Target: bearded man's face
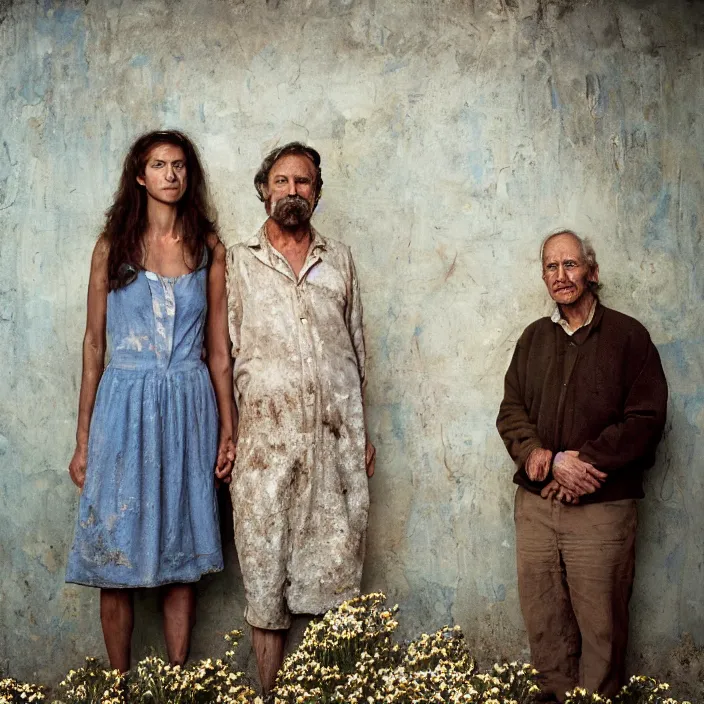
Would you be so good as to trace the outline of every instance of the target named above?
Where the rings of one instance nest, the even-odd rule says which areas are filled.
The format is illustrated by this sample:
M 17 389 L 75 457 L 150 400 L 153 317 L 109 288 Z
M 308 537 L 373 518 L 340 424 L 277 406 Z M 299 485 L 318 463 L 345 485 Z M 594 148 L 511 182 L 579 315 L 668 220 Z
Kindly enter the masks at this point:
M 266 202 L 267 213 L 281 226 L 287 228 L 295 228 L 308 223 L 314 210 L 316 194 L 316 170 L 312 161 L 307 156 L 296 154 L 291 154 L 278 159 L 272 167 L 269 173 L 267 186 L 268 196 Z

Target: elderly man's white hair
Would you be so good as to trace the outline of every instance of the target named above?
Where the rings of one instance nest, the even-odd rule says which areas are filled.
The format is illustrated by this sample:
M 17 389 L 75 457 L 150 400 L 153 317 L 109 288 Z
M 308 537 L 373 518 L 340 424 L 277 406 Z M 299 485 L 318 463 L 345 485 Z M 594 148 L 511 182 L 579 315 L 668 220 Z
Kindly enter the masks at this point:
M 589 239 L 581 237 L 573 230 L 561 228 L 547 235 L 543 240 L 540 247 L 540 261 L 542 267 L 544 249 L 548 242 L 555 237 L 562 235 L 568 235 L 573 237 L 578 243 L 580 247 L 582 257 L 591 272 L 598 266 L 594 249 Z

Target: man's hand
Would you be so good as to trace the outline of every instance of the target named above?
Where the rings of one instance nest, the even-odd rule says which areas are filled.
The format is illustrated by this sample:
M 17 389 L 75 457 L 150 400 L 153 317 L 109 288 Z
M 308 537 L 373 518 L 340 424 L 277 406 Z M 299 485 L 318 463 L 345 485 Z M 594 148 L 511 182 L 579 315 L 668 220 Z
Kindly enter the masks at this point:
M 374 446 L 371 442 L 367 440 L 366 444 L 365 453 L 365 460 L 366 472 L 369 479 L 374 475 L 375 467 L 375 459 L 376 451 Z
M 554 498 L 559 501 L 569 504 L 575 504 L 579 503 L 579 497 L 573 494 L 560 484 L 557 480 L 554 479 L 542 489 L 541 494 L 542 498 L 546 499 L 550 499 Z
M 529 455 L 525 464 L 525 470 L 530 480 L 536 482 L 541 482 L 545 480 L 548 475 L 550 469 L 552 458 L 552 451 L 542 448 L 535 448 Z
M 78 444 L 69 465 L 69 470 L 70 478 L 81 491 L 84 485 L 87 465 L 87 445 L 82 444 Z
M 220 439 L 215 467 L 215 474 L 218 485 L 220 481 L 227 484 L 231 483 L 231 476 L 236 456 L 236 447 L 234 442 L 231 437 L 223 437 Z
M 599 471 L 589 463 L 579 460 L 577 451 L 566 451 L 557 453 L 553 465 L 553 475 L 559 484 L 574 496 L 578 497 L 596 491 L 607 477 L 605 473 Z

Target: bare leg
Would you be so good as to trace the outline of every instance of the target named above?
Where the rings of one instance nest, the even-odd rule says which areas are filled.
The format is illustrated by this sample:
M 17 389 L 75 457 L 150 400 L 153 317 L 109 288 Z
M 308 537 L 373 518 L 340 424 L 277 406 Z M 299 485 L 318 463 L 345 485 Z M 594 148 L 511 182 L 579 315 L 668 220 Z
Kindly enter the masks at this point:
M 279 670 L 283 662 L 284 656 L 284 648 L 287 634 L 287 630 L 269 630 L 252 627 L 252 643 L 255 654 L 260 679 L 264 695 L 268 694 L 273 687 Z
M 130 667 L 131 649 L 131 640 L 134 622 L 133 595 L 132 589 L 101 589 L 100 596 L 100 609 L 101 621 L 106 649 L 111 667 L 122 672 L 128 671 Z
M 195 623 L 195 594 L 193 586 L 189 584 L 175 584 L 166 587 L 163 599 L 163 627 L 167 650 L 170 663 L 182 665 L 186 662 L 190 648 L 191 633 Z

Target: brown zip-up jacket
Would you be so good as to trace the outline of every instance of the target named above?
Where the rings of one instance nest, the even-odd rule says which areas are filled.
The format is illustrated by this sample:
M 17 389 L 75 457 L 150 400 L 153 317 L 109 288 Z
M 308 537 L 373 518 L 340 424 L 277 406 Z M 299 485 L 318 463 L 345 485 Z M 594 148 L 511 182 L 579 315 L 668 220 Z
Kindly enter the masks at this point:
M 552 471 L 544 482 L 531 482 L 524 470 L 525 461 L 533 449 L 543 447 L 553 451 L 578 450 L 581 458 L 609 476 L 595 493 L 580 498 L 581 503 L 643 497 L 642 474 L 654 461 L 655 451 L 665 424 L 668 390 L 659 355 L 645 327 L 631 317 L 598 304 L 591 324 L 577 331 L 571 337 L 548 317 L 539 319 L 527 327 L 519 339 L 505 379 L 505 390 L 497 420 L 497 428 L 517 468 L 514 482 L 537 494 L 552 478 Z

